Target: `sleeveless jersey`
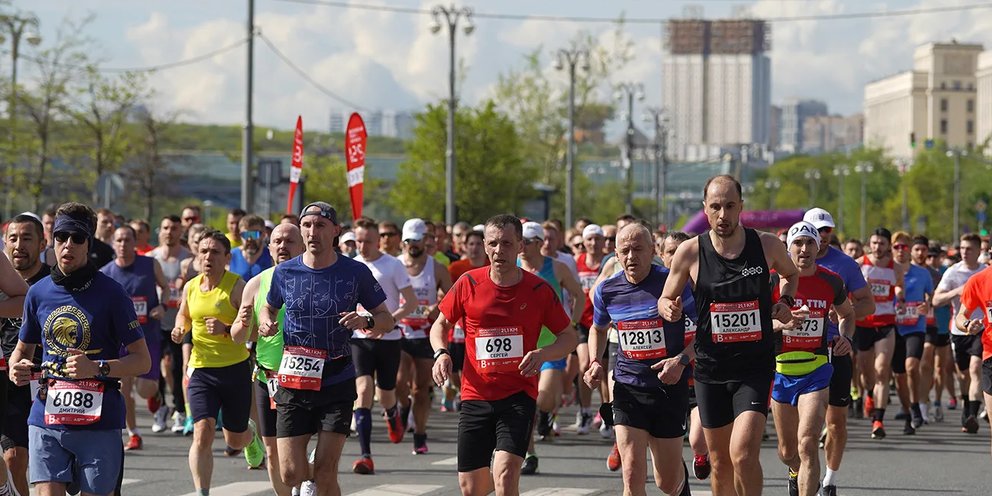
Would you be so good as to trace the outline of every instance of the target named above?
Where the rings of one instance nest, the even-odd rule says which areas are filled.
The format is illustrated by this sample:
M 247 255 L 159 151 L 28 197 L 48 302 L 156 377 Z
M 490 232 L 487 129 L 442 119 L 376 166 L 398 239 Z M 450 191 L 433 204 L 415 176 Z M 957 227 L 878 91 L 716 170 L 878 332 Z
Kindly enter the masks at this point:
M 576 258 L 577 269 L 580 283 L 586 296 L 585 304 L 580 324 L 587 328 L 591 328 L 593 321 L 593 307 L 590 292 L 599 274 L 599 270 L 602 266 L 602 261 L 594 268 L 586 264 L 586 254 L 579 254 Z
M 868 316 L 864 319 L 857 322 L 857 326 L 872 328 L 895 325 L 895 296 L 896 274 L 894 268 L 894 262 L 890 260 L 886 266 L 880 267 L 873 264 L 866 254 L 861 260 L 861 271 L 870 288 L 876 307 L 873 315 Z
M 155 259 L 145 256 L 138 255 L 129 267 L 119 267 L 116 262 L 109 263 L 100 270 L 105 274 L 120 284 L 134 304 L 135 312 L 147 341 L 159 342 L 161 335 L 161 327 L 158 321 L 150 317 L 149 312 L 159 305 L 158 291 L 154 268 Z
M 239 363 L 247 359 L 249 355 L 247 348 L 241 344 L 235 343 L 229 334 L 213 335 L 207 332 L 204 318 L 213 317 L 230 326 L 237 317 L 238 309 L 231 305 L 230 299 L 231 293 L 236 283 L 240 278 L 237 274 L 225 272 L 219 285 L 207 292 L 200 290 L 200 284 L 204 275 L 195 276 L 186 287 L 186 299 L 192 321 L 192 331 L 193 349 L 189 365 L 194 368 L 219 368 Z
M 555 274 L 554 267 L 554 260 L 545 256 L 544 261 L 540 269 L 536 274 L 551 285 L 556 295 L 562 298 L 562 290 L 559 282 Z M 554 342 L 556 338 L 546 327 L 542 327 L 541 333 L 538 339 L 537 346 L 542 347 L 550 344 Z M 522 266 L 522 261 L 519 257 L 516 265 Z
M 758 232 L 745 227 L 745 246 L 740 255 L 732 260 L 721 257 L 715 250 L 709 236 L 709 231 L 699 235 L 699 266 L 694 295 L 698 317 L 695 341 L 696 357 L 695 379 L 703 382 L 718 383 L 741 380 L 750 376 L 765 374 L 770 378 L 774 371 L 774 345 L 770 309 L 772 305 L 769 271 Z
M 435 261 L 433 257 L 427 257 L 426 262 L 420 273 L 415 276 L 410 276 L 411 285 L 418 300 L 416 310 L 400 320 L 404 339 L 426 339 L 432 322 L 429 321 L 428 309 L 437 303 L 437 293 L 438 285 L 435 270 Z M 404 300 L 401 294 L 400 300 L 402 305 Z
M 280 307 L 277 316 L 278 329 L 276 334 L 272 336 L 258 336 L 255 346 L 256 362 L 261 369 L 277 372 L 282 359 L 284 345 L 283 330 L 285 311 L 284 307 Z M 257 327 L 259 314 L 268 294 L 275 266 L 265 270 L 258 275 L 259 285 L 254 303 L 253 320 Z M 260 373 L 259 380 L 265 381 L 264 373 Z
M 181 268 L 181 264 L 182 260 L 189 258 L 191 254 L 186 250 L 181 248 L 175 261 L 168 261 L 168 251 L 167 247 L 163 245 L 151 252 L 153 257 L 158 260 L 168 284 L 169 290 L 168 294 L 160 294 L 159 299 L 166 308 L 161 324 L 162 329 L 171 330 L 174 326 L 175 320 L 178 310 L 181 298 L 182 287 L 177 281 L 182 277 Z
M 817 266 L 815 274 L 800 278 L 792 310 L 798 310 L 805 305 L 809 310 L 809 316 L 801 325 L 792 330 L 786 330 L 776 334 L 776 344 L 780 352 L 806 351 L 821 355 L 827 355 L 827 350 L 832 336 L 828 328 L 830 307 L 842 304 L 847 297 L 847 291 L 840 276 L 826 268 Z M 777 273 L 772 285 L 773 295 L 777 300 L 779 293 Z

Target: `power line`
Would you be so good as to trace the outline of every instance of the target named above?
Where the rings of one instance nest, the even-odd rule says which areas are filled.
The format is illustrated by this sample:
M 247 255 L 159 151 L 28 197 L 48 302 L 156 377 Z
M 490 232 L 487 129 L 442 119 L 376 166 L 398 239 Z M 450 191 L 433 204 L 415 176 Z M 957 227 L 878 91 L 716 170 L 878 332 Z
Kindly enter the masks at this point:
M 966 11 L 992 8 L 992 2 L 899 10 L 829 14 L 816 14 L 793 16 L 767 17 L 760 19 L 769 22 L 787 22 L 817 20 L 835 20 L 881 18 L 919 15 L 924 14 Z M 656 24 L 668 22 L 669 18 L 608 17 L 512 14 L 473 12 L 473 18 L 501 20 L 532 20 L 552 22 L 607 23 L 623 22 L 633 24 Z M 359 4 L 329 0 L 273 0 L 279 2 L 294 3 L 361 10 L 423 15 L 432 15 L 431 9 L 422 9 L 381 5 Z
M 151 66 L 135 67 L 121 67 L 117 68 L 111 67 L 96 67 L 97 72 L 112 73 L 137 72 L 155 72 L 198 63 L 244 45 L 249 41 L 247 37 L 232 44 L 188 59 Z M 74 69 L 86 69 L 87 66 L 75 64 L 58 64 L 59 67 L 64 67 Z M 21 57 L 36 63 L 46 63 L 47 61 L 32 56 L 22 55 Z
M 327 96 L 341 103 L 361 111 L 365 111 L 366 109 L 340 96 L 322 85 L 316 81 L 305 71 L 298 66 L 273 44 L 274 43 L 260 32 L 257 35 L 283 62 L 309 83 Z

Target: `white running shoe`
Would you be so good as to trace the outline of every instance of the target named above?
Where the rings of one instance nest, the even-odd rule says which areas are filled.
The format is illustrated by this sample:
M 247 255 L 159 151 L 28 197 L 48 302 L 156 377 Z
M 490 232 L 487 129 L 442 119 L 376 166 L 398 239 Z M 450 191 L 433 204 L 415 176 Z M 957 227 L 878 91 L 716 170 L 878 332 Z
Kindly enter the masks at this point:
M 315 481 L 307 480 L 300 484 L 300 490 L 299 492 L 300 496 L 314 496 L 317 494 Z
M 179 434 L 183 433 L 185 426 L 186 420 L 186 416 L 183 412 L 179 411 L 175 411 L 172 416 L 173 424 L 171 428 L 171 432 L 175 434 Z
M 154 415 L 154 421 L 151 428 L 152 432 L 157 433 L 164 432 L 168 428 L 167 423 L 170 416 L 170 408 L 164 405 L 161 405 Z

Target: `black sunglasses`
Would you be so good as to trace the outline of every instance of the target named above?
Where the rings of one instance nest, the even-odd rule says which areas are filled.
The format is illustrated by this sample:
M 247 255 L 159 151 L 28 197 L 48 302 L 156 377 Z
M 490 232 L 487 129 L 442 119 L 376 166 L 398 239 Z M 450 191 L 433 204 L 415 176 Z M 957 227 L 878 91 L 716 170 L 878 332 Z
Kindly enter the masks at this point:
M 400 234 L 396 232 L 381 232 L 380 235 L 381 238 L 388 237 L 397 236 Z
M 64 243 L 71 239 L 73 244 L 80 245 L 84 244 L 87 240 L 87 236 L 81 233 L 58 232 L 53 235 L 56 241 L 60 243 Z

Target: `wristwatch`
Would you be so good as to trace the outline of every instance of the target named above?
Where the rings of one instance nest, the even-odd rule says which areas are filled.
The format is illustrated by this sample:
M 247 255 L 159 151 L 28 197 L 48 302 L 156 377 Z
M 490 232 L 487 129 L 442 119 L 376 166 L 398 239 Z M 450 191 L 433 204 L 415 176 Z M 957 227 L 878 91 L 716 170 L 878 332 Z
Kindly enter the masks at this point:
M 96 376 L 100 378 L 105 378 L 109 376 L 110 372 L 110 366 L 108 362 L 104 360 L 100 360 L 98 363 L 98 372 Z
M 684 354 L 679 354 L 678 357 L 678 363 L 684 367 L 688 367 L 691 362 L 691 360 L 688 355 Z
M 441 348 L 435 351 L 433 356 L 434 360 L 437 360 L 440 356 L 445 355 L 449 355 L 450 357 L 450 354 L 448 350 L 444 348 Z
M 375 322 L 373 317 L 371 316 L 367 316 L 365 317 L 366 319 L 367 325 L 366 329 L 370 329 L 374 327 L 375 326 Z
M 789 308 L 791 308 L 795 305 L 795 301 L 794 297 L 786 294 L 782 294 L 779 299 L 778 302 L 786 304 Z

